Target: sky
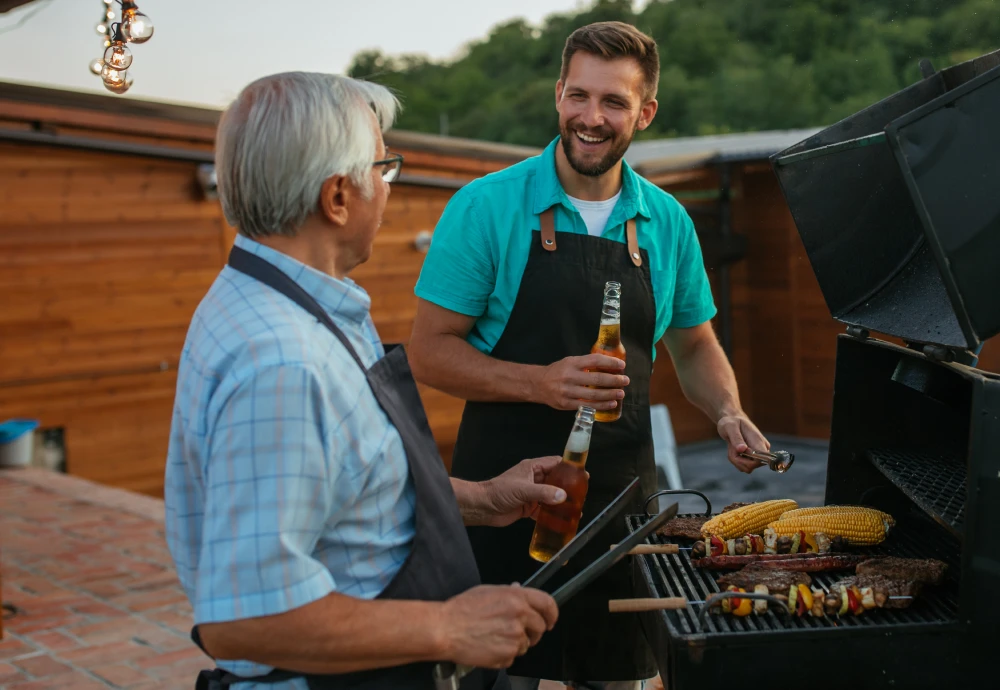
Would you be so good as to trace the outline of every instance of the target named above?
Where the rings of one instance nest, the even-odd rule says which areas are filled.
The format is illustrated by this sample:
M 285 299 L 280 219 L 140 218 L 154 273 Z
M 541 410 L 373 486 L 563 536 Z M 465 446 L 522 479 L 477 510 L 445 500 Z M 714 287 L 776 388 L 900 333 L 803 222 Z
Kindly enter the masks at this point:
M 242 87 L 255 78 L 280 71 L 301 70 L 344 73 L 355 53 L 375 47 L 389 54 L 422 53 L 438 59 L 455 56 L 466 42 L 484 37 L 494 25 L 519 16 L 536 25 L 551 13 L 573 11 L 581 6 L 580 0 L 329 0 L 297 1 L 279 0 L 138 0 L 138 7 L 151 18 L 156 29 L 153 38 L 143 45 L 132 45 L 134 86 L 122 97 L 224 107 Z M 94 31 L 105 5 L 99 0 L 37 0 L 24 7 L 0 15 L 0 80 L 107 94 L 99 78 L 88 71 L 89 62 L 103 53 L 102 38 Z M 23 20 L 23 25 L 5 32 Z

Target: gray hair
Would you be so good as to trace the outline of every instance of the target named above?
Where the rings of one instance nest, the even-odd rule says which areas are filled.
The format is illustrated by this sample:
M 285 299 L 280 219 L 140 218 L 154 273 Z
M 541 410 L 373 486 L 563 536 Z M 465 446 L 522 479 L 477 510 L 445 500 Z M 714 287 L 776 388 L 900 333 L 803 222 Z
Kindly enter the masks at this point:
M 331 74 L 291 72 L 260 78 L 244 88 L 222 116 L 217 133 L 215 159 L 220 201 L 227 221 L 247 237 L 258 238 L 273 235 L 293 236 L 316 209 L 323 182 L 334 175 L 347 175 L 369 199 L 373 193 L 371 169 L 378 146 L 371 119 L 373 113 L 383 133 L 391 127 L 399 106 L 396 97 L 382 85 Z

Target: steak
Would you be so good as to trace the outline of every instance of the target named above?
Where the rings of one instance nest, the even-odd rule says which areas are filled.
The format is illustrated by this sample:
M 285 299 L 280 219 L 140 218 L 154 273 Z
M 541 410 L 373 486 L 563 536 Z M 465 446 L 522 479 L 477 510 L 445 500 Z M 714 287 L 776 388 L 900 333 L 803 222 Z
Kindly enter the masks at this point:
M 772 594 L 778 593 L 787 594 L 792 585 L 804 584 L 808 586 L 811 582 L 810 576 L 805 573 L 764 568 L 751 564 L 738 571 L 727 574 L 718 579 L 718 585 L 723 589 L 731 585 L 742 588 L 750 593 L 756 585 L 765 585 Z
M 877 594 L 881 594 L 887 597 L 912 597 L 908 599 L 894 599 L 888 598 L 883 605 L 884 608 L 897 609 L 907 608 L 920 593 L 923 585 L 919 582 L 894 579 L 880 575 L 858 575 L 848 577 L 836 583 L 831 587 L 831 591 L 839 591 L 839 586 L 857 586 L 860 590 L 870 586 Z
M 867 560 L 858 565 L 856 571 L 858 575 L 879 575 L 893 580 L 910 581 L 921 584 L 940 584 L 943 580 L 947 565 L 941 561 L 933 559 L 919 559 L 895 557 L 881 557 Z
M 657 533 L 662 536 L 666 537 L 681 538 L 695 540 L 702 539 L 701 528 L 710 517 L 705 515 L 702 517 L 689 517 L 675 518 L 666 522 L 664 526 L 659 529 Z
M 735 502 L 724 507 L 720 512 L 727 512 L 750 505 L 753 503 L 745 502 Z

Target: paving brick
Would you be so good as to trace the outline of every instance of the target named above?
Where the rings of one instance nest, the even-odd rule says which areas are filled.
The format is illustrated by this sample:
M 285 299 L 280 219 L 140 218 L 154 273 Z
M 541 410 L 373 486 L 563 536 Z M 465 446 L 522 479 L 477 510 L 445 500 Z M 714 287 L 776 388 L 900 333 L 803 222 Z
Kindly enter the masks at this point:
M 93 674 L 118 687 L 130 687 L 151 681 L 150 676 L 124 664 L 112 664 L 110 665 L 96 667 L 90 670 Z M 193 682 L 189 685 L 193 686 Z
M 69 672 L 41 679 L 28 680 L 5 686 L 5 690 L 52 690 L 56 688 L 60 690 L 106 690 L 107 686 L 78 671 Z
M 21 658 L 13 661 L 13 664 L 33 677 L 38 678 L 43 678 L 67 673 L 73 670 L 71 667 L 48 654 L 41 654 L 34 656 Z
M 157 654 L 156 650 L 129 640 L 86 647 L 62 653 L 61 658 L 79 667 L 88 669 L 106 665 L 117 662 L 123 662 L 138 661 Z
M 26 655 L 39 652 L 38 648 L 21 640 L 5 634 L 4 638 L 0 643 L 0 662 L 9 660 Z
M 22 671 L 13 665 L 5 663 L 0 663 L 0 687 L 7 687 L 7 683 L 13 683 L 17 681 L 25 679 L 26 677 Z
M 16 617 L 5 623 L 5 628 L 9 628 L 13 632 L 20 634 L 26 634 L 38 631 L 52 630 L 57 628 L 70 626 L 86 622 L 86 617 L 74 614 L 59 615 L 40 617 L 36 618 L 32 617 Z
M 137 662 L 137 667 L 141 669 L 161 668 L 194 659 L 201 660 L 202 664 L 211 663 L 201 650 L 192 645 L 186 649 L 161 654 L 157 654 Z
M 158 679 L 165 680 L 176 679 L 185 680 L 190 684 L 189 687 L 194 685 L 194 681 L 200 671 L 204 669 L 209 669 L 214 667 L 214 663 L 204 655 L 199 658 L 194 658 L 188 659 L 165 666 L 152 667 L 146 671 Z
M 73 612 L 102 618 L 117 618 L 127 616 L 127 612 L 104 603 L 89 599 L 78 605 L 73 605 L 70 607 Z
M 81 643 L 75 639 L 61 632 L 55 631 L 48 631 L 44 632 L 37 632 L 27 636 L 32 643 L 50 651 L 62 652 L 75 649 L 81 648 Z
M 192 642 L 188 634 L 160 627 L 156 629 L 150 629 L 133 636 L 132 640 L 138 644 L 145 644 L 161 652 L 166 652 L 179 650 L 191 646 Z

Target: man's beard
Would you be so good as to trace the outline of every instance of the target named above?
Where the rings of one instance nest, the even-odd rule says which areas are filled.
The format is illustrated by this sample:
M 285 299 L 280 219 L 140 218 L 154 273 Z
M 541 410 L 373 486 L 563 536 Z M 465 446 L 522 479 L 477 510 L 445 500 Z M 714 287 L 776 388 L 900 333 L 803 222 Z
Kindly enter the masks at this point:
M 610 138 L 610 150 L 601 158 L 592 162 L 587 162 L 577 159 L 573 144 L 574 140 L 578 141 L 575 130 L 565 126 L 561 130 L 561 141 L 565 155 L 573 170 L 582 175 L 590 177 L 597 177 L 606 173 L 619 162 L 629 147 L 637 131 L 637 126 L 633 125 L 631 134 L 616 139 L 613 131 L 601 131 L 599 136 Z

